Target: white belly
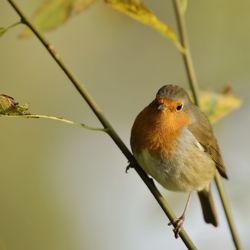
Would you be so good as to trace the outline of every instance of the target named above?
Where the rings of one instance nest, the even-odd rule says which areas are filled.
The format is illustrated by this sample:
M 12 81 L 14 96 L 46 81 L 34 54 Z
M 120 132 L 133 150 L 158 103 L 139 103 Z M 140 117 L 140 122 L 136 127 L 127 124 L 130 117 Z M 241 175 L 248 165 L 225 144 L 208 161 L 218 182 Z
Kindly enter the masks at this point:
M 210 182 L 214 176 L 216 167 L 214 162 L 206 152 L 204 152 L 202 147 L 196 140 L 190 131 L 187 135 L 185 132 L 185 138 L 181 137 L 180 139 L 182 143 L 177 141 L 175 149 L 172 154 L 165 157 L 161 159 L 157 159 L 153 157 L 147 149 L 145 149 L 139 154 L 135 154 L 135 157 L 142 168 L 151 176 L 164 187 L 167 189 L 177 191 L 188 191 L 188 192 L 196 190 L 198 191 L 208 186 Z

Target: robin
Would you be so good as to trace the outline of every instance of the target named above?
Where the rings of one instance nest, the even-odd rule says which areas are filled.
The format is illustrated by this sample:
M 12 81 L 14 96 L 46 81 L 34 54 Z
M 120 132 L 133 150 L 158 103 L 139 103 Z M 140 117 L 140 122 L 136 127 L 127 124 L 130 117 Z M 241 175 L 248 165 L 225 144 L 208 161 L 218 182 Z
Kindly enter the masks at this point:
M 205 114 L 193 103 L 184 89 L 176 85 L 166 85 L 158 90 L 156 97 L 147 107 L 142 110 L 136 118 L 132 128 L 130 141 L 133 153 L 137 161 L 147 174 L 151 176 L 166 189 L 176 191 L 189 192 L 189 196 L 182 215 L 173 223 L 175 227 L 174 231 L 176 239 L 177 238 L 184 222 L 186 211 L 193 191 L 197 191 L 200 200 L 205 222 L 218 226 L 218 221 L 215 207 L 211 192 L 210 184 L 214 177 L 216 170 L 227 179 L 227 175 L 217 142 L 213 132 L 211 124 Z

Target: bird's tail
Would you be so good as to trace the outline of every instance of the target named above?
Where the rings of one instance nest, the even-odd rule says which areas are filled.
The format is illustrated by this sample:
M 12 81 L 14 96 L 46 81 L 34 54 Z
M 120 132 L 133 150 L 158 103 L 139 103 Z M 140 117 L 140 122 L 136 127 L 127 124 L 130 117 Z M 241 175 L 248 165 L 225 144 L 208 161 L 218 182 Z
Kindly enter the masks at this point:
M 207 222 L 205 223 L 210 223 L 214 225 L 216 227 L 218 226 L 218 222 L 216 210 L 214 202 L 212 197 L 210 185 L 209 187 L 198 192 L 198 194 L 200 201 L 203 213 L 204 219 Z

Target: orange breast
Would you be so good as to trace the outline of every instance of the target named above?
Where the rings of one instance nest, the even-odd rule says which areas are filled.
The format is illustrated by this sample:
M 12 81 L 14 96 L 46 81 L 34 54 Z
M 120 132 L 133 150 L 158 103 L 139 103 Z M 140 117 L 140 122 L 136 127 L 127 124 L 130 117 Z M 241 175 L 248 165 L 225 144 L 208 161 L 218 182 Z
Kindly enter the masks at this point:
M 176 138 L 180 135 L 181 129 L 184 125 L 188 124 L 189 120 L 187 115 L 183 112 L 179 112 L 177 113 L 170 110 L 162 112 L 159 112 L 153 103 L 152 103 L 142 111 L 137 117 L 132 128 L 131 135 L 131 146 L 133 153 L 139 154 L 142 150 L 146 149 L 154 156 L 160 159 L 163 159 L 174 150 L 176 143 Z

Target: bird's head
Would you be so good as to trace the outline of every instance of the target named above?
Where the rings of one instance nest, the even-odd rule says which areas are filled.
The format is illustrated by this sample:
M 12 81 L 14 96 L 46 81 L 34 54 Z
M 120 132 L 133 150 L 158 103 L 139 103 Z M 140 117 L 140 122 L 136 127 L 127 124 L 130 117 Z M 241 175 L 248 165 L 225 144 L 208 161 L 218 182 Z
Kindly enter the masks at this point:
M 165 126 L 169 126 L 174 129 L 178 129 L 190 123 L 191 119 L 189 110 L 192 103 L 186 91 L 182 88 L 176 85 L 169 84 L 164 86 L 159 89 L 154 100 L 150 105 L 152 111 L 152 115 L 155 116 L 155 119 L 159 119 Z

